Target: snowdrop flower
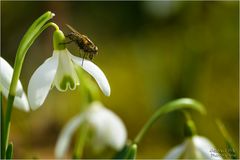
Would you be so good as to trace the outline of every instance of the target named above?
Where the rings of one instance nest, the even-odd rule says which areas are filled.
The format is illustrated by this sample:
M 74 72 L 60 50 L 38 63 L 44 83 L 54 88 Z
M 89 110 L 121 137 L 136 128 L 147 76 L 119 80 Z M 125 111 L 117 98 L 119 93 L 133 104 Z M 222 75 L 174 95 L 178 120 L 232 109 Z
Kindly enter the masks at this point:
M 67 151 L 69 147 L 70 143 L 70 141 L 74 133 L 79 127 L 80 126 L 84 124 L 88 124 L 89 126 L 90 133 L 92 133 L 90 140 L 92 144 L 93 150 L 98 151 L 104 150 L 103 149 L 108 146 L 116 150 L 120 150 L 124 147 L 126 140 L 127 136 L 126 129 L 122 121 L 118 116 L 108 109 L 103 106 L 100 102 L 93 102 L 84 112 L 76 116 L 69 121 L 63 129 L 57 141 L 56 147 L 55 150 L 55 154 L 56 158 L 63 158 L 64 155 Z
M 165 158 L 166 159 L 208 159 L 221 160 L 222 158 L 221 156 L 217 151 L 214 146 L 207 138 L 200 136 L 194 135 L 196 136 L 189 137 L 181 144 L 175 147 L 169 151 Z
M 10 86 L 13 74 L 13 69 L 8 62 L 1 57 L 0 58 L 0 90 L 6 98 L 8 97 Z M 19 109 L 26 111 L 29 111 L 29 106 L 26 95 L 23 90 L 22 84 L 21 84 L 20 80 L 18 80 L 17 85 L 16 93 L 14 101 L 14 106 Z
M 34 110 L 40 107 L 43 103 L 47 96 L 50 89 L 54 86 L 60 91 L 65 91 L 69 89 L 72 90 L 76 89 L 76 86 L 80 84 L 79 78 L 76 71 L 76 66 L 81 68 L 87 72 L 94 78 L 105 95 L 108 96 L 110 95 L 110 87 L 107 79 L 101 69 L 92 62 L 88 60 L 84 59 L 84 64 L 82 63 L 83 59 L 75 56 L 70 53 L 66 48 L 64 44 L 65 40 L 64 34 L 59 30 L 55 30 L 53 37 L 54 49 L 52 57 L 49 58 L 35 71 L 30 80 L 28 88 L 28 97 L 30 106 Z

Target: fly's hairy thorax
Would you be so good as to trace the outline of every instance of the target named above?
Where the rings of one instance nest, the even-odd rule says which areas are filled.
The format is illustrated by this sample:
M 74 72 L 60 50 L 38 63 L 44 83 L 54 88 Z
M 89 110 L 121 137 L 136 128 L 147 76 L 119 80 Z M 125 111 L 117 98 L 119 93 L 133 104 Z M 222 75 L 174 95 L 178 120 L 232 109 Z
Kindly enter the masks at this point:
M 74 42 L 80 49 L 81 50 L 85 52 L 87 55 L 88 53 L 88 57 L 92 60 L 94 55 L 97 55 L 98 51 L 97 45 L 96 47 L 93 42 L 86 36 L 81 34 L 71 27 L 72 26 L 67 25 L 67 26 L 72 32 L 67 35 L 66 37 L 67 37 L 72 41 L 70 42 Z

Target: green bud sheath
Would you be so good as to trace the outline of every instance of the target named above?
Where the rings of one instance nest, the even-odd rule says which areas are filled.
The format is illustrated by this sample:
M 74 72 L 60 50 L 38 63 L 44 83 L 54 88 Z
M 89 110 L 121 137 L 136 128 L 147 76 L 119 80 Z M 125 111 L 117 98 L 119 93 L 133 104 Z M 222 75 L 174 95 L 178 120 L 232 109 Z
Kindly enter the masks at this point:
M 53 44 L 54 50 L 64 50 L 66 48 L 65 45 L 65 37 L 62 31 L 60 30 L 56 30 L 53 35 Z
M 185 124 L 184 129 L 184 135 L 187 137 L 191 137 L 195 135 L 196 135 L 196 128 L 194 122 L 192 120 L 188 120 Z

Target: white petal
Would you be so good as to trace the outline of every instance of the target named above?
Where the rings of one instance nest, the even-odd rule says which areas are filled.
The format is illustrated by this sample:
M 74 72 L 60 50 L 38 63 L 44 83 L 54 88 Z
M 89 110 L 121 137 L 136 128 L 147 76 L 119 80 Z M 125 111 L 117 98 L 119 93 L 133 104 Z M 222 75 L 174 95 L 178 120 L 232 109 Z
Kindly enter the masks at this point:
M 57 53 L 53 53 L 53 56 L 49 58 L 35 71 L 30 80 L 28 87 L 28 96 L 29 102 L 31 109 L 35 110 L 36 109 L 42 105 L 50 89 L 56 73 L 58 65 L 58 55 Z
M 59 54 L 59 62 L 57 72 L 54 80 L 54 84 L 59 91 L 65 91 L 68 89 L 75 90 L 77 85 L 80 85 L 79 80 L 77 75 L 72 61 L 71 62 L 71 58 L 68 53 L 67 49 L 58 51 L 55 52 L 59 52 L 56 54 Z
M 28 112 L 30 110 L 27 98 L 25 93 L 23 92 L 21 96 L 15 96 L 14 100 L 14 104 L 13 105 L 17 108 L 24 111 Z M 5 97 L 7 97 L 9 92 L 6 88 L 2 87 L 2 92 Z
M 69 53 L 69 54 L 72 58 L 73 62 L 80 66 L 94 78 L 98 84 L 103 93 L 107 96 L 110 96 L 110 86 L 106 77 L 102 70 L 96 65 L 92 62 L 88 60 L 84 59 L 83 65 L 82 67 L 82 63 L 83 59 L 79 57 L 73 56 L 73 55 Z
M 183 143 L 179 145 L 178 145 L 170 150 L 164 158 L 165 159 L 177 159 L 181 158 L 181 157 L 183 153 L 186 148 L 186 143 L 185 142 Z
M 13 73 L 13 69 L 8 62 L 1 57 L 0 58 L 0 85 L 1 85 L 9 91 L 10 85 L 12 78 Z M 16 91 L 16 95 L 19 96 L 23 93 L 23 88 L 21 83 L 18 79 Z
M 202 159 L 204 158 L 201 153 L 196 147 L 195 143 L 194 142 L 194 137 L 188 137 L 187 139 L 186 137 L 185 144 L 186 142 L 186 147 L 182 158 L 187 159 Z
M 64 158 L 64 156 L 68 150 L 70 143 L 72 137 L 74 133 L 78 128 L 83 120 L 83 119 L 82 115 L 78 115 L 71 119 L 66 125 L 61 132 L 56 144 L 55 151 L 55 156 L 57 159 Z
M 102 104 L 98 102 L 94 102 L 90 107 L 90 108 L 87 115 L 86 116 L 87 120 L 94 129 L 95 133 L 93 139 L 93 143 L 94 143 L 93 147 L 98 151 L 101 151 L 104 147 L 109 146 L 117 150 L 121 150 L 124 146 L 126 142 L 127 136 L 126 128 L 125 128 L 124 124 L 120 118 L 114 113 L 101 105 Z
M 17 96 L 15 97 L 14 102 L 14 106 L 17 108 L 22 109 L 27 112 L 30 110 L 30 109 L 27 98 L 25 93 L 23 93 L 21 97 Z
M 211 159 L 220 160 L 223 158 L 221 156 L 218 152 L 217 154 L 217 150 L 216 150 L 214 145 L 206 138 L 201 136 L 194 136 L 193 140 L 195 145 L 197 149 L 201 153 L 203 158 L 207 159 Z M 212 150 L 214 155 L 210 154 L 212 153 Z

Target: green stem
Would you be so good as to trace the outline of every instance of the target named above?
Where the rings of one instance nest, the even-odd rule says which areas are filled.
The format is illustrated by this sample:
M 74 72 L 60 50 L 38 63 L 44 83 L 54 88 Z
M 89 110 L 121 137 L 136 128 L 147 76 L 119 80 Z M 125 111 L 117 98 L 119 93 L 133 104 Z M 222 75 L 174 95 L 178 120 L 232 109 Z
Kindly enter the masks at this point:
M 13 144 L 11 143 L 10 142 L 7 148 L 6 155 L 6 159 L 12 159 L 13 153 Z
M 4 139 L 3 134 L 4 136 L 4 120 L 3 113 L 2 98 L 2 91 L 0 94 L 0 103 L 1 107 L 0 105 L 1 109 L 1 141 L 2 143 Z M 1 158 L 5 157 L 4 156 L 4 145 L 5 144 L 1 143 Z
M 9 94 L 7 104 L 6 114 L 5 118 L 6 116 L 4 123 L 5 121 L 4 125 L 3 134 L 3 139 L 2 144 L 3 142 L 3 149 L 2 147 L 3 152 L 2 155 L 3 153 L 3 158 L 5 158 L 7 146 L 8 138 L 9 138 L 10 126 L 11 115 L 13 103 L 14 101 L 14 97 L 16 97 Z
M 20 43 L 17 51 L 15 61 L 13 75 L 11 82 L 8 98 L 5 121 L 4 122 L 3 138 L 2 145 L 2 149 L 3 153 L 1 154 L 2 158 L 6 158 L 6 151 L 7 145 L 10 129 L 10 125 L 12 109 L 15 95 L 18 81 L 21 71 L 25 56 L 28 50 L 35 40 L 42 32 L 44 30 L 50 26 L 52 26 L 58 29 L 58 27 L 56 24 L 49 22 L 51 23 L 45 24 L 45 23 L 54 16 L 51 12 L 47 12 L 41 16 L 36 20 L 33 23 L 25 34 Z
M 77 74 L 81 84 L 80 87 L 81 87 L 80 89 L 81 95 L 82 101 L 81 99 L 82 106 L 85 106 L 89 104 L 97 99 L 99 99 L 98 89 L 95 83 L 93 83 L 93 82 L 86 74 L 83 70 L 83 69 L 77 66 L 75 68 L 77 72 Z
M 202 104 L 197 101 L 193 99 L 187 98 L 182 98 L 170 102 L 164 105 L 157 110 L 150 118 L 145 124 L 135 138 L 134 141 L 135 144 L 138 144 L 141 140 L 145 134 L 154 123 L 163 115 L 177 110 L 186 109 L 192 109 L 196 110 L 201 113 L 203 114 L 207 113 L 206 112 Z
M 80 129 L 78 136 L 77 141 L 74 148 L 73 158 L 75 159 L 79 159 L 82 158 L 83 154 L 84 147 L 87 137 L 89 130 L 89 125 L 87 124 L 83 124 Z

